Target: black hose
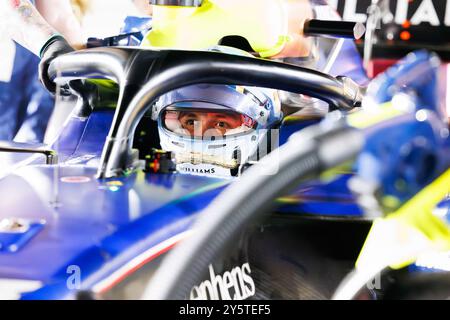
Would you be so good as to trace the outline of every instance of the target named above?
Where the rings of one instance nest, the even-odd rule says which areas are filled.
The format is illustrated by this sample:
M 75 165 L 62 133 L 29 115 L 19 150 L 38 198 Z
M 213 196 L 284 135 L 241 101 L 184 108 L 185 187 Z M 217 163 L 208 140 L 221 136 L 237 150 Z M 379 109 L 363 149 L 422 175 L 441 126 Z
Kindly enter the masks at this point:
M 340 38 L 359 39 L 363 36 L 365 32 L 365 28 L 363 24 L 355 22 L 332 20 L 324 20 L 313 19 L 307 20 L 304 24 L 304 28 L 303 33 L 307 36 L 326 36 Z
M 349 128 L 340 126 L 331 129 L 320 126 L 316 126 L 308 128 L 305 133 L 297 135 L 286 144 L 266 157 L 258 164 L 249 169 L 237 182 L 233 183 L 220 195 L 200 214 L 194 229 L 194 234 L 187 240 L 175 248 L 163 262 L 148 286 L 143 299 L 174 300 L 184 299 L 189 296 L 191 289 L 201 281 L 205 271 L 212 262 L 246 225 L 256 217 L 268 212 L 273 205 L 273 200 L 295 188 L 301 181 L 319 176 L 323 171 L 355 156 L 362 146 L 362 139 L 359 132 Z M 260 173 L 263 168 L 278 169 L 274 175 Z M 329 151 L 335 155 L 328 155 Z

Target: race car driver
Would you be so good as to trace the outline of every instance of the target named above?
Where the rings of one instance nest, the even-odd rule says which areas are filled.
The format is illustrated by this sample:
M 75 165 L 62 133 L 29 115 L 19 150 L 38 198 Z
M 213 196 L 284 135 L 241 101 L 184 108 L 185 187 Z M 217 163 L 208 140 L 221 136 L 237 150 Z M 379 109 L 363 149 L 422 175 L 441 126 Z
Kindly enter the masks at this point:
M 210 86 L 206 85 L 183 88 L 162 98 L 156 108 L 155 119 L 159 124 L 161 145 L 164 149 L 176 153 L 180 171 L 191 173 L 231 176 L 237 175 L 246 163 L 263 155 L 271 150 L 272 141 L 265 141 L 270 135 L 270 130 L 274 128 L 281 122 L 282 114 L 279 100 L 275 91 L 259 88 L 224 86 Z M 54 93 L 57 87 L 48 77 L 47 71 L 51 61 L 58 55 L 73 51 L 73 49 L 64 38 L 48 25 L 27 0 L 13 0 L 10 8 L 16 15 L 19 28 L 12 30 L 12 36 L 41 57 L 40 78 L 47 89 Z M 302 24 L 305 19 L 313 16 L 311 3 L 306 0 L 297 0 L 293 1 L 283 0 L 284 10 L 289 13 L 287 25 L 292 38 L 285 43 L 284 47 L 276 51 L 273 58 L 294 57 L 310 57 L 312 48 L 311 41 L 302 35 Z M 229 0 L 213 0 L 217 4 L 230 8 L 234 2 L 234 8 L 240 4 Z M 272 4 L 269 0 L 263 3 L 251 2 L 256 6 L 266 5 L 270 9 Z M 270 14 L 270 11 L 263 8 L 260 13 Z M 32 33 L 27 32 L 30 28 L 34 28 Z
M 283 118 L 280 101 L 276 90 L 254 87 L 203 84 L 184 87 L 165 94 L 157 101 L 152 110 L 152 118 L 157 121 L 160 141 L 163 150 L 172 152 L 175 156 L 178 172 L 191 174 L 226 177 L 235 176 L 241 173 L 245 166 L 249 163 L 257 161 L 277 147 L 277 129 Z M 249 55 L 248 53 L 235 48 L 216 46 L 208 50 L 237 55 Z

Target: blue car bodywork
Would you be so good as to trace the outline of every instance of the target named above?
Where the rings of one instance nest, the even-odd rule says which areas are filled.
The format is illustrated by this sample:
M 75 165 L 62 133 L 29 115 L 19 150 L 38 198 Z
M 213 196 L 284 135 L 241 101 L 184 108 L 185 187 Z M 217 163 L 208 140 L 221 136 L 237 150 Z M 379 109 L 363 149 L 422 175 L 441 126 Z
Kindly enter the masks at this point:
M 21 292 L 20 299 L 72 299 L 81 290 L 106 291 L 140 268 L 168 250 L 187 235 L 197 213 L 208 205 L 227 185 L 231 180 L 181 174 L 154 174 L 141 171 L 132 172 L 118 178 L 96 180 L 96 173 L 106 138 L 115 114 L 115 109 L 105 105 L 98 105 L 87 118 L 75 116 L 70 117 L 52 147 L 58 153 L 59 165 L 45 165 L 41 156 L 34 156 L 18 164 L 11 172 L 0 179 L 0 192 L 3 196 L 0 205 L 1 218 L 22 218 L 30 224 L 23 232 L 0 233 L 0 279 L 14 279 L 35 281 L 39 283 L 38 287 L 27 293 Z M 366 219 L 347 183 L 354 173 L 346 173 L 329 182 L 313 181 L 300 187 L 296 193 L 280 200 L 279 214 L 341 217 L 351 220 Z M 387 132 L 400 128 L 403 133 L 398 135 L 397 143 L 407 142 L 413 134 L 436 143 L 428 146 L 433 154 L 439 154 L 437 170 L 431 175 L 430 180 L 450 164 L 450 140 L 435 131 L 444 128 L 444 122 L 439 117 L 431 116 L 423 121 L 409 115 L 402 118 L 388 119 L 381 124 L 379 128 L 368 131 L 368 143 L 364 154 L 372 154 L 374 158 L 385 145 Z M 350 47 L 342 52 L 341 62 L 330 73 L 344 75 L 349 74 L 361 83 L 367 82 L 357 52 Z M 290 135 L 320 120 L 291 117 L 281 126 L 280 143 L 284 143 Z M 398 195 L 398 190 L 390 190 L 392 176 L 385 171 L 380 171 L 375 175 L 387 192 Z M 436 110 L 435 102 L 428 95 L 417 101 L 417 110 L 427 109 Z M 422 66 L 430 57 L 418 55 L 415 60 L 404 63 L 413 67 Z M 404 154 L 390 154 L 382 163 L 394 162 L 404 158 Z M 384 79 L 383 83 L 400 78 L 402 74 L 401 69 L 393 77 Z M 79 270 L 79 283 L 73 287 L 73 277 Z M 403 200 L 416 191 L 415 189 L 399 196 Z M 390 91 L 388 87 L 379 89 L 377 93 Z M 422 181 L 415 186 L 419 188 L 427 181 Z

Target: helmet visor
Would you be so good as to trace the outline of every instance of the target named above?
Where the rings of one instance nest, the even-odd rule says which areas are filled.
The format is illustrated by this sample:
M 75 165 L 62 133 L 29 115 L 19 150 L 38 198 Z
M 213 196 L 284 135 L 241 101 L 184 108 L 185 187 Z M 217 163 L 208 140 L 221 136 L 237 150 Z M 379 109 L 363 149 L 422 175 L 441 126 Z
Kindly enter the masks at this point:
M 231 110 L 215 109 L 197 109 L 170 107 L 162 112 L 162 122 L 166 130 L 181 136 L 196 139 L 220 139 L 229 136 L 237 135 L 245 133 L 255 129 L 257 123 L 248 116 Z

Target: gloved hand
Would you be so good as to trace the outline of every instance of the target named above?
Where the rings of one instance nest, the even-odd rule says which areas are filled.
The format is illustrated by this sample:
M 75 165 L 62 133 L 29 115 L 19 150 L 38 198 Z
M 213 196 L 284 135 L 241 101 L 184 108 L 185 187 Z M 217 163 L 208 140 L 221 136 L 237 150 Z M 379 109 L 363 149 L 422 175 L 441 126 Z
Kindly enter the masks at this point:
M 41 61 L 39 65 L 39 78 L 42 83 L 47 90 L 53 94 L 55 94 L 56 90 L 56 84 L 49 78 L 48 71 L 50 64 L 54 59 L 60 55 L 75 51 L 62 36 L 55 36 L 54 38 L 50 39 L 48 43 L 44 46 L 41 52 Z

